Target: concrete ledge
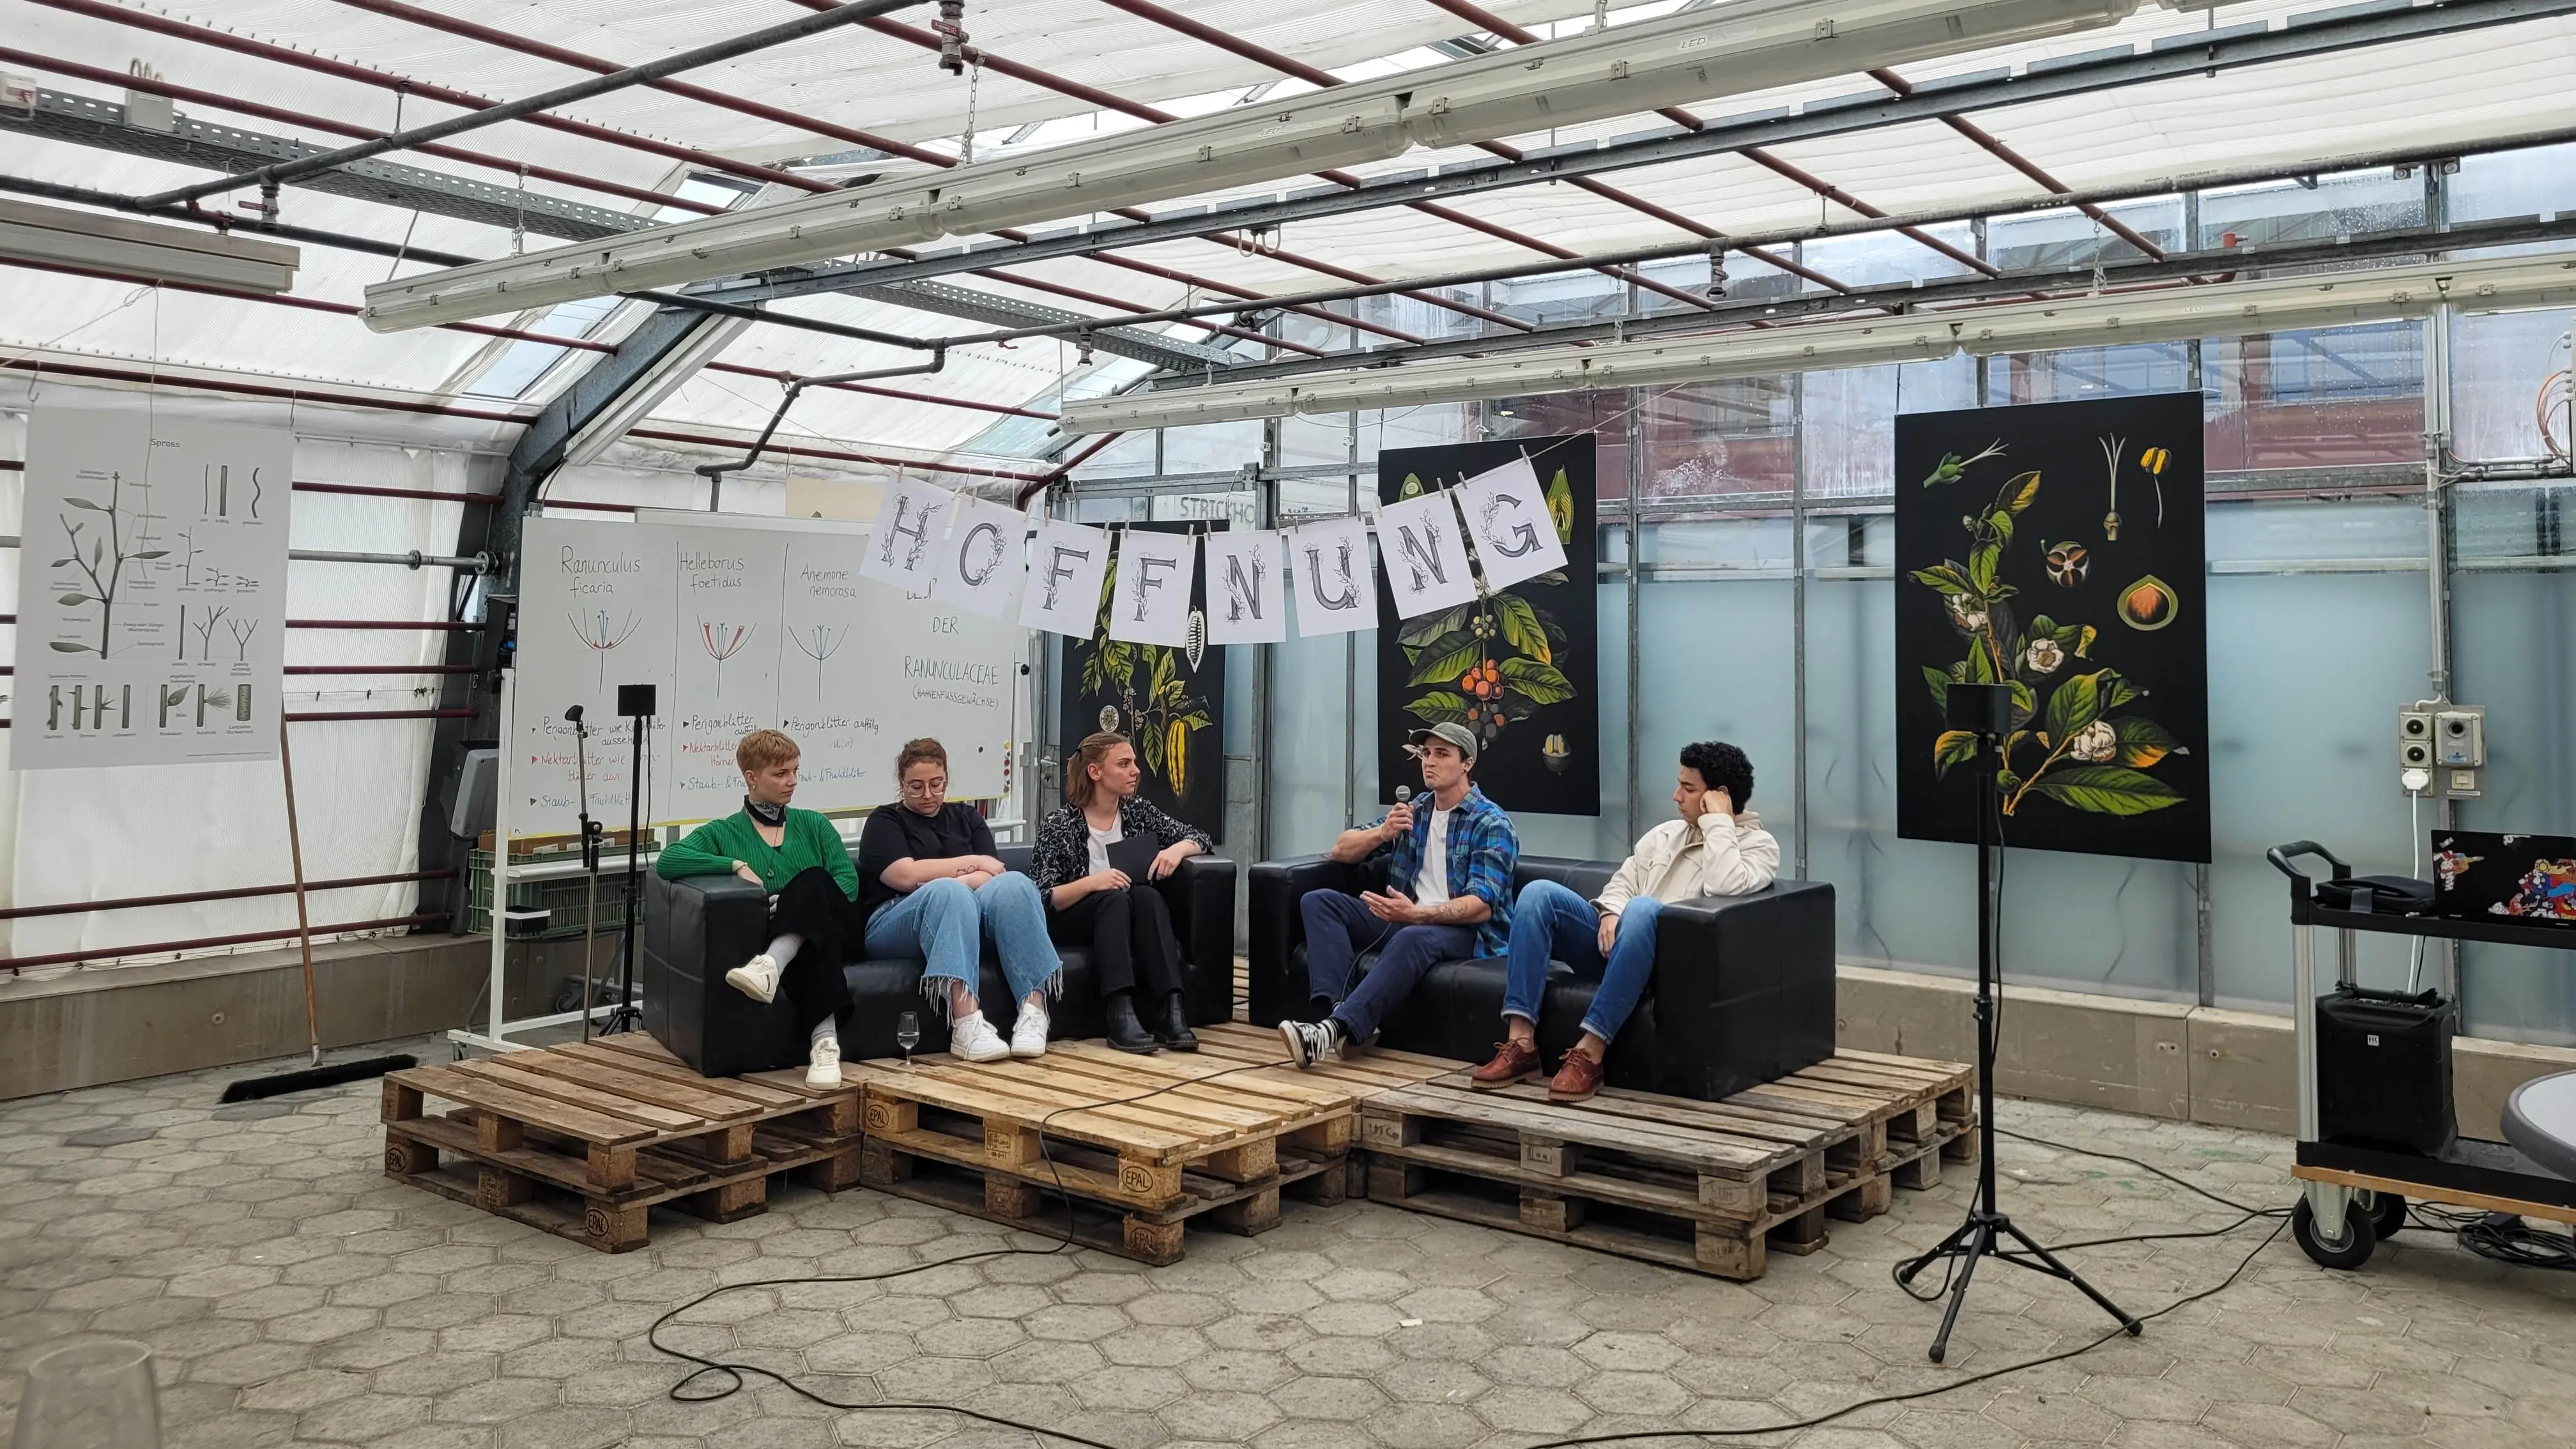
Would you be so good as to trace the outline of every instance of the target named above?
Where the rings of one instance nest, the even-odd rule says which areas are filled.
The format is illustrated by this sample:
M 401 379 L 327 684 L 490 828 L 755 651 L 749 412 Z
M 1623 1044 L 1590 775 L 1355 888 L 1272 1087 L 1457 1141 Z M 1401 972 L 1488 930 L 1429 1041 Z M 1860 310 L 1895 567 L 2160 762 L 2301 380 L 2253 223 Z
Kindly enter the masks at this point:
M 0 980 L 0 1100 L 268 1058 L 303 1050 L 307 1042 L 300 952 L 291 949 L 69 973 L 49 980 Z M 483 936 L 418 935 L 333 942 L 315 947 L 316 998 L 323 1045 L 345 1046 L 419 1035 L 466 1024 L 488 975 L 489 949 Z
M 2016 986 L 2005 997 L 1996 1089 L 2011 1096 L 2291 1135 L 2296 1125 L 2294 1035 L 2287 1016 Z M 1973 981 L 1846 964 L 1838 966 L 1838 1040 L 1851 1047 L 1964 1061 L 1974 1059 Z M 2454 1041 L 2455 1112 L 2463 1135 L 2495 1141 L 2503 1102 L 2514 1087 L 2536 1076 L 2576 1069 L 2576 1050 L 2461 1037 Z

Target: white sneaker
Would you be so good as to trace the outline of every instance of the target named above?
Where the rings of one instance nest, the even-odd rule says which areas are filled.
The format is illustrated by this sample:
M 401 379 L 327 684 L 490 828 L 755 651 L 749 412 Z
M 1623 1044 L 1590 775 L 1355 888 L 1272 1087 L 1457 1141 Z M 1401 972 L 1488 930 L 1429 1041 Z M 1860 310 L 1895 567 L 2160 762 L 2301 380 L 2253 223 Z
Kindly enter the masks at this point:
M 1009 1043 L 1010 1055 L 1020 1058 L 1038 1058 L 1045 1055 L 1050 1027 L 1049 1015 L 1043 1007 L 1024 1003 L 1020 1008 Z
M 780 977 L 780 966 L 767 952 L 754 956 L 741 966 L 730 970 L 725 977 L 726 983 L 757 1002 L 767 1004 L 773 1001 Z
M 951 1056 L 967 1062 L 989 1062 L 1011 1056 L 1011 1049 L 981 1010 L 950 1023 L 950 1049 Z
M 843 1084 L 840 1048 L 837 1038 L 828 1037 L 812 1043 L 805 1083 L 810 1088 L 837 1088 Z

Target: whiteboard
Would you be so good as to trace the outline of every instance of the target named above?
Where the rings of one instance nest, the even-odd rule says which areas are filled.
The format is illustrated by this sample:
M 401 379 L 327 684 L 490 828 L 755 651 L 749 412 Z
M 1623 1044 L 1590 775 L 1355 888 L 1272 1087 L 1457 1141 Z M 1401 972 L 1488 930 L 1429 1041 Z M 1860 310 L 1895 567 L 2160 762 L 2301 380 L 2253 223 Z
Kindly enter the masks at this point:
M 293 437 L 288 430 L 158 416 L 146 396 L 48 388 L 28 422 L 18 608 L 20 627 L 10 763 L 20 769 L 273 759 L 278 750 Z
M 819 810 L 863 809 L 894 799 L 893 757 L 906 739 L 935 736 L 949 750 L 952 799 L 998 798 L 1004 791 L 1024 630 L 859 577 L 868 529 L 803 521 L 730 520 L 725 524 L 528 519 L 523 538 L 508 828 L 514 838 L 576 831 L 582 791 L 569 706 L 585 710 L 589 812 L 616 827 L 629 818 L 632 724 L 615 713 L 619 684 L 657 684 L 647 799 L 649 824 L 687 824 L 733 812 L 744 793 L 733 750 L 742 735 L 764 726 L 787 732 L 803 750 L 796 806 Z

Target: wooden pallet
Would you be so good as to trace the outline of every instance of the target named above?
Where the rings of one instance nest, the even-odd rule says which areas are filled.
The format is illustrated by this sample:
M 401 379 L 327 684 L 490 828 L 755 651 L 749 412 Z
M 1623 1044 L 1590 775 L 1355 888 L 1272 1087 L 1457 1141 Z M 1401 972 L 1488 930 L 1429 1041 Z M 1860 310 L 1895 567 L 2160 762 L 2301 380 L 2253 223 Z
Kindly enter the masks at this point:
M 1937 1186 L 1942 1158 L 1971 1154 L 1972 1067 L 1845 1052 L 1824 1063 L 1716 1103 L 1608 1088 L 1581 1104 L 1550 1103 L 1541 1082 L 1490 1092 L 1472 1090 L 1464 1072 L 1380 1094 L 1360 1110 L 1370 1198 L 1742 1281 L 1762 1276 L 1770 1249 L 1802 1254 L 1825 1245 L 1827 1217 L 1862 1221 L 1889 1210 L 1892 1188 Z
M 666 1204 L 711 1221 L 733 1221 L 765 1211 L 768 1178 L 792 1170 L 823 1191 L 837 1191 L 859 1180 L 861 1088 L 812 1089 L 797 1070 L 715 1079 L 700 1077 L 642 1032 L 387 1075 L 382 1086 L 387 1175 L 611 1253 L 645 1245 L 650 1207 Z M 455 1104 L 443 1114 L 424 1111 L 427 1098 Z
M 969 1065 L 944 1056 L 853 1065 L 848 1071 L 867 1087 L 862 1181 L 884 1190 L 1057 1236 L 1071 1224 L 1076 1240 L 1154 1264 L 1183 1257 L 1183 1225 L 1193 1219 L 1238 1232 L 1259 1232 L 1278 1222 L 1283 1189 L 1320 1202 L 1338 1202 L 1348 1193 L 1356 1107 L 1378 1092 L 1456 1071 L 1454 1061 L 1384 1052 L 1302 1073 L 1289 1065 L 1275 1035 L 1239 1023 L 1199 1028 L 1200 1052 L 1136 1056 L 1086 1042 L 1054 1042 L 1044 1058 Z

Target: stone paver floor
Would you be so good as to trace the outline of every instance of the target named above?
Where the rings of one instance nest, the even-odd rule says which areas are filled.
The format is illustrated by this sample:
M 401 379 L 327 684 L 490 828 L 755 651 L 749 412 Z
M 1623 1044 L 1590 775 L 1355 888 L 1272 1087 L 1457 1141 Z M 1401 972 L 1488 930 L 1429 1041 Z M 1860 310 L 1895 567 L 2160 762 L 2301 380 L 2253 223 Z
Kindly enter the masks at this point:
M 1089 1251 L 991 1258 L 874 1284 L 794 1283 L 741 1289 L 689 1312 L 668 1336 L 689 1351 L 761 1365 L 844 1402 L 945 1402 L 1077 1431 L 1115 1446 L 1517 1448 L 1564 1436 L 1771 1424 L 1880 1394 L 1934 1387 L 2091 1340 L 2105 1322 L 2068 1289 L 2008 1268 L 1983 1274 L 1946 1368 L 1922 1359 L 1937 1313 L 1890 1286 L 1890 1263 L 1943 1235 L 1965 1202 L 1966 1173 L 1932 1194 L 1898 1193 L 1895 1211 L 1741 1286 L 1355 1201 L 1329 1210 L 1293 1204 L 1282 1227 L 1253 1240 L 1192 1232 L 1187 1262 L 1155 1270 Z M 230 1108 L 215 1101 L 238 1068 L 0 1103 L 0 1419 L 14 1414 L 25 1360 L 74 1334 L 117 1334 L 154 1345 L 172 1449 L 331 1442 L 394 1449 L 532 1449 L 1029 1445 L 1030 1436 L 934 1412 L 828 1410 L 763 1381 L 716 1403 L 669 1401 L 684 1368 L 643 1341 L 656 1317 L 719 1284 L 872 1272 L 1039 1240 L 872 1192 L 776 1191 L 769 1214 L 725 1227 L 657 1214 L 649 1249 L 608 1257 L 384 1179 L 375 1083 Z M 2231 1289 L 2082 1357 L 1788 1434 L 1725 1441 L 1823 1449 L 2227 1445 L 2504 1449 L 2576 1443 L 2576 1277 L 2492 1265 L 2432 1233 L 2408 1232 L 2357 1275 L 2318 1270 L 2281 1234 Z M 2046 1239 L 2222 1227 L 2237 1215 L 2119 1164 L 2007 1141 L 2007 1209 Z M 2004 1127 L 2143 1157 L 2244 1202 L 2290 1199 L 2282 1139 L 2031 1104 L 2006 1104 Z M 2271 1227 L 2266 1223 L 2226 1236 L 2082 1250 L 2075 1261 L 2141 1313 L 2221 1281 Z

